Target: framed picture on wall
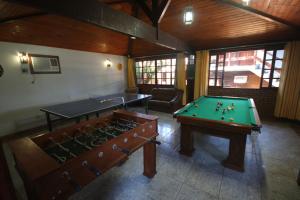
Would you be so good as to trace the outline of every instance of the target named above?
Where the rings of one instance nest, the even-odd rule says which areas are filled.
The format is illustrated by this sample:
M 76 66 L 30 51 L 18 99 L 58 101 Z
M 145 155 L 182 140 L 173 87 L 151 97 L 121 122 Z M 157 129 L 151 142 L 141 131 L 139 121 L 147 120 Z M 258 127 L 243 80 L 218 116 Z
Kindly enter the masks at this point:
M 59 58 L 58 56 L 46 55 L 32 54 L 28 54 L 29 60 L 29 65 L 31 73 L 32 74 L 57 74 L 61 73 Z

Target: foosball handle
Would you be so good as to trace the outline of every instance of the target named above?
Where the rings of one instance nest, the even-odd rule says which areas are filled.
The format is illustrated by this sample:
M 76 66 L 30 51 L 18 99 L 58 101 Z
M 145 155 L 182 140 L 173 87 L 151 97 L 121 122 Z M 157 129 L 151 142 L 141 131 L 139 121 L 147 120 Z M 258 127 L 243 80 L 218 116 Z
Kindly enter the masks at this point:
M 121 150 L 123 153 L 128 155 L 129 156 L 130 155 L 130 151 L 127 149 L 122 148 Z
M 152 140 L 149 142 L 159 145 L 161 145 L 161 142 L 156 140 Z
M 88 164 L 88 163 L 86 160 L 82 162 L 82 166 L 86 167 L 89 171 L 93 172 L 96 176 L 100 176 L 101 174 L 100 170 L 97 168 Z
M 100 176 L 102 174 L 100 170 L 93 166 L 89 166 L 89 170 L 95 173 L 96 176 Z
M 63 173 L 63 177 L 67 178 L 68 181 L 72 186 L 75 190 L 77 192 L 79 192 L 81 190 L 81 186 L 77 183 L 76 183 L 74 179 L 71 178 L 69 172 L 65 171 Z

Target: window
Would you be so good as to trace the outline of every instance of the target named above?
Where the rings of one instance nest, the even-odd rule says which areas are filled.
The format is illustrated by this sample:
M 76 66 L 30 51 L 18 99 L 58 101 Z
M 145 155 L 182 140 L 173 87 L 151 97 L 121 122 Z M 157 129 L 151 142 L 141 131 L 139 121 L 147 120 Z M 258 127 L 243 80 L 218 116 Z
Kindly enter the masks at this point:
M 137 61 L 136 64 L 136 72 L 137 84 L 147 84 L 168 85 L 174 85 L 175 81 L 176 62 L 176 58 L 168 58 L 166 59 L 161 59 L 149 60 Z
M 262 49 L 258 49 L 254 50 L 238 51 L 231 52 L 227 52 L 217 53 L 211 54 L 210 59 L 209 82 L 209 86 L 218 86 L 226 88 L 251 88 L 256 89 L 264 87 L 279 87 L 280 76 L 281 72 L 284 50 L 280 49 L 274 49 L 270 50 Z
M 271 50 L 266 52 L 265 60 L 265 64 L 263 70 L 263 78 L 261 86 L 264 87 L 279 87 L 280 77 L 281 77 L 282 61 L 283 63 L 284 50 Z

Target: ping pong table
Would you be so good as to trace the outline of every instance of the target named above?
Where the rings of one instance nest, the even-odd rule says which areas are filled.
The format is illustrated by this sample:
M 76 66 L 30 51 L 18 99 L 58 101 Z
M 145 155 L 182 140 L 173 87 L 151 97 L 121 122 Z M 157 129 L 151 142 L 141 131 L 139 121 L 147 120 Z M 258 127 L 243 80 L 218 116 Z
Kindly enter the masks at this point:
M 53 105 L 41 108 L 40 107 L 40 111 L 45 112 L 47 121 L 48 130 L 51 132 L 52 130 L 52 124 L 51 115 L 56 116 L 62 119 L 76 119 L 77 122 L 79 122 L 82 116 L 86 116 L 87 121 L 89 119 L 89 115 L 96 114 L 98 118 L 100 113 L 109 110 L 117 108 L 122 107 L 126 109 L 127 108 L 127 104 L 135 102 L 142 102 L 145 106 L 145 113 L 148 113 L 148 100 L 153 96 L 144 94 L 129 94 L 123 93 L 121 94 L 115 94 L 104 96 L 99 96 L 81 100 Z

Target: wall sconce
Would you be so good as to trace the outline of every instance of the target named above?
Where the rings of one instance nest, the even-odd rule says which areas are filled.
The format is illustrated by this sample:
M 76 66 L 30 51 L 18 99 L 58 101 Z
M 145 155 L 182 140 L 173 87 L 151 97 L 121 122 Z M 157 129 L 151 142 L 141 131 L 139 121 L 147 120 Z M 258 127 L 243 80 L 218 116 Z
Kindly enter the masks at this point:
M 104 63 L 107 68 L 108 66 L 108 68 L 112 66 L 112 63 L 110 59 L 106 59 Z
M 191 6 L 189 6 L 185 8 L 184 13 L 184 18 L 183 18 L 185 25 L 189 25 L 192 24 L 194 16 L 193 14 L 193 10 Z
M 21 64 L 28 64 L 28 59 L 29 61 L 28 56 L 25 52 L 19 52 L 18 55 L 19 59 Z

